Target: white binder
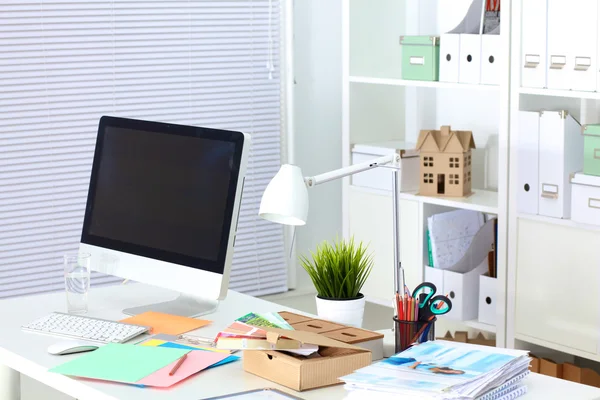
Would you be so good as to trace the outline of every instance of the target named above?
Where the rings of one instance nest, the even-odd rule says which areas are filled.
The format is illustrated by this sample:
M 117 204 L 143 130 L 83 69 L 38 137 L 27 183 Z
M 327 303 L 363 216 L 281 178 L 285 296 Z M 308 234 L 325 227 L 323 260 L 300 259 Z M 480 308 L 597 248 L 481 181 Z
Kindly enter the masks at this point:
M 598 35 L 597 30 L 598 4 L 598 0 L 579 0 L 566 2 L 570 7 L 570 11 L 563 23 L 568 29 L 569 57 L 571 58 L 573 67 L 569 72 L 570 89 L 580 91 L 595 91 L 597 78 L 597 45 Z
M 440 82 L 448 82 L 457 83 L 459 80 L 459 69 L 460 47 L 460 34 L 442 34 L 440 40 Z
M 521 66 L 521 86 L 533 88 L 546 88 L 547 59 L 547 0 L 528 0 L 522 2 L 522 43 Z
M 581 170 L 583 166 L 583 137 L 580 124 L 565 111 L 553 112 L 544 111 L 540 118 L 540 127 L 539 176 L 539 214 L 547 216 L 566 219 L 570 218 L 571 198 L 571 192 L 570 175 Z
M 518 190 L 517 199 L 518 203 L 517 208 L 518 212 L 532 214 L 538 214 L 538 201 L 539 197 L 538 178 L 539 171 L 540 121 L 540 112 L 535 112 L 519 111 L 518 149 Z
M 492 85 L 500 85 L 501 67 L 501 35 L 486 34 L 481 36 L 481 84 Z
M 459 83 L 480 84 L 481 66 L 481 35 L 475 34 L 460 34 L 460 50 L 459 73 Z
M 570 80 L 571 76 L 570 73 L 574 68 L 574 60 L 571 54 L 570 46 L 574 46 L 569 32 L 573 29 L 573 24 L 577 24 L 577 21 L 571 21 L 572 17 L 573 2 L 561 0 L 548 0 L 547 45 L 547 87 L 551 89 L 557 89 L 568 90 L 571 85 Z

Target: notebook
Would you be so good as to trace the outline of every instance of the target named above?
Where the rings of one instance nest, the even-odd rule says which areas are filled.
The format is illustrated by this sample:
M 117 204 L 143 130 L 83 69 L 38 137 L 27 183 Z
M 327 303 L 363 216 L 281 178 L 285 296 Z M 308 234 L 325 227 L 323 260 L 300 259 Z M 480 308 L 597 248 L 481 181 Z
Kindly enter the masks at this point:
M 513 399 L 527 392 L 527 387 L 519 384 L 523 379 L 528 376 L 530 372 L 526 370 L 526 372 L 516 376 L 497 388 L 483 395 L 475 400 L 501 400 Z M 513 392 L 517 392 L 518 390 L 520 394 L 515 397 L 503 397 L 506 396 L 513 396 Z M 522 388 L 525 390 L 521 392 Z

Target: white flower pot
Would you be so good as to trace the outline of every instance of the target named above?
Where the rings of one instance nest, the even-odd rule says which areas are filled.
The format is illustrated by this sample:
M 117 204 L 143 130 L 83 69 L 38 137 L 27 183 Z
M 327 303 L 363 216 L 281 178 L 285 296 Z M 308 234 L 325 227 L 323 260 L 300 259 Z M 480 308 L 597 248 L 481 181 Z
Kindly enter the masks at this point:
M 356 299 L 340 300 L 327 299 L 316 296 L 317 311 L 319 318 L 351 326 L 361 328 L 364 314 L 365 298 L 362 294 L 359 294 L 360 297 Z

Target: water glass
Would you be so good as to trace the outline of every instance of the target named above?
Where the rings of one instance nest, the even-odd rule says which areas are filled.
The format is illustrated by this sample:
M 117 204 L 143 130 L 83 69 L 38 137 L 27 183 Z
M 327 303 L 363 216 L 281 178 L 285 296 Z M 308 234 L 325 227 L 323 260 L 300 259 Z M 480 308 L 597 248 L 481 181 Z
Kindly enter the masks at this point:
M 90 261 L 91 255 L 87 253 L 64 254 L 64 271 L 68 313 L 73 314 L 80 314 L 87 313 L 88 309 L 88 295 L 90 284 Z

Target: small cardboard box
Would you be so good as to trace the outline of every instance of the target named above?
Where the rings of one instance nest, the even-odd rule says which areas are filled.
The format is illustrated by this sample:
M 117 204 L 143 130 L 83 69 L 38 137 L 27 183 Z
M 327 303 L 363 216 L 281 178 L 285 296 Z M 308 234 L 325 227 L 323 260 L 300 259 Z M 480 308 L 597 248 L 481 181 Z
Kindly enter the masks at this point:
M 293 324 L 289 324 L 296 330 L 308 332 L 313 332 L 318 334 L 322 334 L 328 332 L 341 329 L 346 328 L 346 326 L 332 322 L 323 320 L 315 319 L 309 319 L 311 320 Z
M 600 387 L 600 375 L 594 371 L 590 369 L 586 368 L 582 368 L 570 363 L 564 363 L 562 366 L 562 378 L 574 382 L 579 383 L 596 387 Z
M 530 366 L 529 368 L 531 372 L 539 373 L 540 371 L 540 359 L 535 356 L 530 354 L 530 358 L 531 358 L 530 362 Z
M 540 360 L 540 374 L 541 374 L 557 378 L 562 378 L 562 364 L 558 364 L 551 360 L 542 358 Z
M 371 363 L 371 352 L 353 345 L 341 342 L 313 332 L 293 331 L 262 327 L 268 332 L 267 339 L 275 345 L 281 336 L 307 344 L 315 344 L 319 346 L 318 356 L 304 357 L 277 351 L 244 351 L 243 362 L 244 370 L 248 372 L 295 390 L 300 391 L 341 383 L 338 378 L 351 373 L 360 368 L 367 366 Z
M 375 361 L 383 359 L 383 341 L 384 335 L 379 333 L 353 327 L 348 327 L 343 329 L 323 333 L 323 335 L 338 341 L 345 343 L 352 344 L 371 351 L 372 355 L 372 361 Z
M 278 313 L 287 323 L 291 325 L 300 323 L 308 321 L 313 319 L 313 318 L 302 315 L 284 311 Z

